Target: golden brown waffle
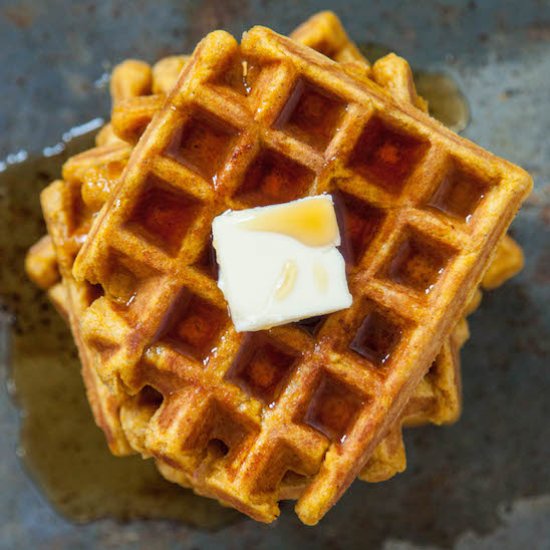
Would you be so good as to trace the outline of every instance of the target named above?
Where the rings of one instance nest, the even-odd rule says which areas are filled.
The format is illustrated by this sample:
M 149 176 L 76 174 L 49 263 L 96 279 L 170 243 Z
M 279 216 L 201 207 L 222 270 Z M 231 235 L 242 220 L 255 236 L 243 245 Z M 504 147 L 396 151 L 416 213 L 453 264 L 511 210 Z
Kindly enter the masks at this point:
M 414 418 L 417 423 L 432 421 L 438 423 L 455 421 L 460 411 L 460 396 L 458 355 L 447 352 L 451 346 L 444 346 L 443 351 L 436 360 L 430 372 L 430 382 L 419 386 L 420 396 L 411 398 L 408 409 L 414 412 Z M 338 18 L 332 12 L 323 12 L 309 19 L 291 35 L 293 39 L 318 50 L 348 67 L 361 77 L 372 77 L 369 64 L 346 34 Z M 396 423 L 392 431 L 377 448 L 373 456 L 360 475 L 363 480 L 380 481 L 391 477 L 405 468 L 406 462 L 400 423 Z M 381 76 L 383 86 L 390 88 L 393 96 L 425 109 L 425 103 L 419 99 L 414 88 L 412 73 L 406 61 L 391 55 L 376 64 L 376 74 Z M 114 111 L 119 114 L 118 128 L 121 132 L 120 120 L 130 126 L 121 131 L 123 135 L 136 137 L 142 131 L 153 112 L 143 119 L 141 106 L 143 98 L 135 97 L 122 104 L 120 94 L 113 93 L 121 87 L 114 82 L 111 87 L 114 105 L 119 107 Z M 177 56 L 159 61 L 152 70 L 153 79 L 152 92 L 165 93 L 172 88 L 178 75 L 188 60 L 187 56 Z M 113 80 L 137 78 L 139 82 L 148 82 L 151 72 L 148 67 L 131 62 L 125 62 L 113 73 Z M 141 91 L 146 95 L 149 90 L 149 86 L 142 86 Z M 143 416 L 138 405 L 137 415 L 139 419 Z M 155 105 L 146 99 L 145 106 Z M 129 420 L 133 428 L 136 422 Z M 133 429 L 127 429 L 126 433 L 132 433 Z M 138 67 L 142 74 L 136 74 Z M 163 99 L 158 99 L 159 107 Z M 422 417 L 422 405 L 425 413 Z
M 406 425 L 422 423 L 431 421 L 436 423 L 452 421 L 459 412 L 459 394 L 455 376 L 459 358 L 448 352 L 451 346 L 444 346 L 432 368 L 409 402 L 404 416 Z M 361 474 L 361 478 L 370 481 L 381 481 L 404 469 L 405 465 L 405 455 L 399 425 L 396 425 L 376 450 Z M 38 267 L 38 273 L 34 276 L 40 286 L 49 286 L 48 277 L 44 278 L 44 269 L 58 277 L 50 239 L 46 238 L 30 251 L 28 267 L 30 274 Z M 63 315 L 68 316 L 68 306 L 64 285 L 58 284 L 49 290 L 50 298 Z M 147 67 L 131 61 L 120 65 L 113 75 L 114 84 L 117 78 L 125 80 L 135 78 L 137 66 L 147 73 Z M 304 487 L 304 481 L 300 478 L 288 478 L 281 492 L 281 498 L 297 498 Z M 88 185 L 94 179 L 88 175 L 87 184 L 84 188 L 84 195 L 100 191 L 95 204 L 101 204 L 105 199 L 104 177 L 98 177 L 98 184 Z M 156 67 L 174 67 L 174 60 L 169 58 L 169 64 L 162 61 L 153 68 L 153 75 L 157 74 Z M 514 264 L 514 260 L 506 260 L 499 254 L 493 263 L 498 266 L 503 259 L 509 266 Z M 105 412 L 96 415 L 101 426 Z M 147 407 L 142 405 L 137 416 L 147 411 Z M 105 401 L 107 405 L 113 399 L 107 393 Z M 184 57 L 177 57 L 175 61 L 182 64 Z M 104 405 L 100 410 L 109 411 L 109 407 Z M 129 436 L 135 438 L 133 426 Z M 165 82 L 173 82 L 173 73 L 170 80 L 164 79 Z M 97 137 L 100 143 L 103 132 Z M 86 383 L 93 387 L 93 380 Z M 89 390 L 92 396 L 98 394 Z M 449 342 L 457 341 L 454 337 Z M 181 483 L 181 476 L 176 480 Z M 99 393 L 100 400 L 103 394 Z
M 405 423 L 419 423 L 432 421 L 437 423 L 452 421 L 459 412 L 458 389 L 454 376 L 456 372 L 453 355 L 446 352 L 451 346 L 444 346 L 443 350 L 407 407 Z M 390 477 L 405 468 L 405 457 L 399 426 L 396 426 L 378 447 L 360 477 L 370 481 L 379 481 Z M 130 60 L 119 65 L 112 75 L 113 99 L 121 100 L 121 90 L 127 90 L 126 94 L 139 93 L 148 93 L 150 84 L 140 85 L 140 83 L 148 82 L 151 71 L 146 64 Z M 41 286 L 48 286 L 48 281 L 44 279 L 44 269 L 58 277 L 53 250 L 47 237 L 29 252 L 29 259 L 35 261 L 27 266 L 32 275 L 33 267 L 39 271 L 35 276 Z M 186 58 L 181 56 L 160 61 L 153 69 L 153 90 L 162 91 L 161 85 L 155 85 L 157 77 L 168 86 L 172 85 Z M 89 184 L 94 179 L 88 173 L 87 184 L 83 188 L 85 196 L 99 192 L 95 199 L 97 209 L 106 198 L 105 177 L 100 174 L 105 169 L 98 164 L 99 175 L 97 183 Z M 66 297 L 63 285 L 58 284 L 49 290 L 50 297 L 58 309 L 68 317 Z M 294 484 L 290 478 L 285 486 L 284 491 L 288 498 L 297 496 L 303 487 L 303 480 L 296 479 Z M 301 27 L 305 30 L 309 29 L 317 39 L 322 38 L 315 30 L 315 26 L 323 22 L 317 15 Z M 328 36 L 337 37 L 339 47 L 347 48 L 337 32 Z M 98 143 L 105 143 L 104 136 L 106 132 L 102 131 L 98 137 Z M 332 48 L 336 58 L 340 58 L 337 49 Z M 410 79 L 397 78 L 397 82 L 406 82 Z M 503 258 L 497 257 L 494 264 L 498 265 Z M 508 260 L 508 265 L 513 265 L 513 261 Z M 79 165 L 78 158 L 74 164 Z M 303 37 L 307 39 L 307 31 Z M 133 79 L 138 81 L 132 85 Z M 143 415 L 143 409 L 138 412 Z
M 185 473 L 197 491 L 219 498 L 261 521 L 271 521 L 278 513 L 279 486 L 287 471 L 313 478 L 295 508 L 303 522 L 316 523 L 349 485 L 397 417 L 460 316 L 483 273 L 493 251 L 532 184 L 527 173 L 451 133 L 417 109 L 396 101 L 376 83 L 352 78 L 340 65 L 262 27 L 245 34 L 241 49 L 230 35 L 221 31 L 208 35 L 200 44 L 162 110 L 154 118 L 134 151 L 121 183 L 94 224 L 72 270 L 78 278 L 101 284 L 108 295 L 95 301 L 82 318 L 83 337 L 102 357 L 96 364 L 103 378 L 135 395 L 149 385 L 164 397 L 148 424 L 144 441 L 150 454 Z M 226 209 L 278 202 L 327 191 L 336 194 L 345 213 L 344 234 L 354 236 L 358 224 L 349 227 L 350 210 L 358 213 L 363 239 L 348 242 L 348 255 L 356 262 L 348 277 L 355 303 L 349 310 L 331 315 L 313 335 L 293 325 L 251 335 L 236 334 L 226 314 L 224 299 L 204 265 L 212 218 Z M 249 65 L 247 90 L 235 84 L 243 57 Z

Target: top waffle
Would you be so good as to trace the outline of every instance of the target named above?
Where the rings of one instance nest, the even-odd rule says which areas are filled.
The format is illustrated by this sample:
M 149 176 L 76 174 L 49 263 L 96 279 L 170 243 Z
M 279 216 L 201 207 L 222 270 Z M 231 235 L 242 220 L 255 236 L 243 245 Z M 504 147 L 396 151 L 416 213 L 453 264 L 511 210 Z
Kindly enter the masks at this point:
M 101 353 L 100 374 L 135 393 L 147 384 L 159 390 L 165 400 L 151 421 L 151 446 L 157 456 L 190 471 L 199 467 L 203 485 L 199 488 L 266 522 L 277 514 L 278 484 L 288 470 L 314 477 L 295 507 L 302 521 L 315 524 L 348 486 L 402 408 L 462 312 L 493 251 L 532 184 L 527 173 L 456 136 L 416 109 L 394 101 L 388 93 L 370 81 L 356 79 L 334 62 L 267 29 L 255 28 L 244 36 L 241 49 L 230 35 L 220 31 L 207 36 L 200 44 L 167 101 L 135 149 L 117 192 L 110 198 L 77 259 L 74 271 L 77 277 L 101 284 L 108 294 L 90 306 L 82 324 L 87 342 Z M 360 250 L 344 215 L 344 229 L 354 253 L 355 267 L 348 276 L 355 303 L 349 310 L 331 315 L 311 337 L 291 325 L 251 336 L 236 334 L 226 314 L 223 298 L 203 264 L 213 217 L 228 208 L 275 203 L 329 191 L 340 197 L 343 210 L 358 210 L 363 227 Z M 270 385 L 258 385 L 247 371 L 251 355 L 263 349 Z M 245 87 L 241 86 L 241 57 L 249 64 Z M 208 441 L 221 441 L 204 461 Z

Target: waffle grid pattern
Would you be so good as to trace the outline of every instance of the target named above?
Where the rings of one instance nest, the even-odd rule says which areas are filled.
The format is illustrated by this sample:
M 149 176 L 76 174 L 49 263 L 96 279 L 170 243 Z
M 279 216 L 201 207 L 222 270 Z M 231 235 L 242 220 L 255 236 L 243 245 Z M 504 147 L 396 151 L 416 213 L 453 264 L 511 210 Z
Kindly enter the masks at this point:
M 212 33 L 202 42 L 167 103 L 138 144 L 120 190 L 109 203 L 78 258 L 75 271 L 78 277 L 102 284 L 108 295 L 91 305 L 96 315 L 86 316 L 83 325 L 88 342 L 102 350 L 101 376 L 120 380 L 134 394 L 146 383 L 161 391 L 166 377 L 172 390 L 150 422 L 147 445 L 153 455 L 175 463 L 194 476 L 195 485 L 259 519 L 270 520 L 276 515 L 277 488 L 286 470 L 315 477 L 296 507 L 303 522 L 315 523 L 349 483 L 398 414 L 466 302 L 465 295 L 479 280 L 492 248 L 507 226 L 528 183 L 523 173 L 456 138 L 419 113 L 396 105 L 375 85 L 362 85 L 326 59 L 262 28 L 246 34 L 241 50 L 256 73 L 248 96 L 227 84 L 242 62 L 236 41 L 223 32 Z M 243 338 L 232 330 L 216 283 L 192 265 L 207 245 L 212 218 L 228 208 L 245 208 L 259 186 L 268 203 L 288 201 L 303 194 L 341 191 L 383 212 L 383 221 L 349 280 L 355 302 L 350 310 L 331 316 L 313 340 L 296 328 L 273 329 L 268 336 L 278 345 L 302 355 L 276 402 L 267 406 L 225 378 Z M 203 460 L 205 436 L 220 439 L 202 420 L 221 415 L 226 419 L 211 426 L 233 424 L 240 427 L 226 454 L 211 461 Z M 140 201 L 155 205 L 155 192 L 173 202 L 179 243 L 167 243 L 162 216 L 154 211 L 137 217 Z M 474 205 L 453 197 L 453 182 L 447 184 L 447 175 L 457 162 L 482 191 Z M 174 295 L 205 304 L 205 316 L 183 309 L 181 318 L 174 320 Z M 332 122 L 324 143 L 315 142 L 316 107 Z M 427 206 L 443 180 L 451 189 L 435 206 L 452 214 L 452 231 L 447 217 Z M 177 323 L 185 352 L 163 339 L 165 327 Z M 96 320 L 109 319 L 104 328 L 127 327 L 126 337 L 118 329 L 116 341 Z M 471 212 L 463 221 L 455 213 L 454 202 Z M 291 174 L 298 174 L 294 188 L 284 184 Z M 216 351 L 206 358 L 196 350 L 209 347 Z M 145 227 L 135 228 L 141 219 L 152 220 Z M 182 389 L 174 392 L 174 375 Z M 186 214 L 177 219 L 176 212 L 183 208 Z

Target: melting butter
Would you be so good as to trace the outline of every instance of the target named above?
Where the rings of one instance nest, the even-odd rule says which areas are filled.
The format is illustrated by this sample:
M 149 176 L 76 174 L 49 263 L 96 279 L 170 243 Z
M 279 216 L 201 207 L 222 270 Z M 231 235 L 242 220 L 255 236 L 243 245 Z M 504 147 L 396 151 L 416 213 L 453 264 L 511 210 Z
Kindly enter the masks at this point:
M 275 299 L 282 301 L 291 293 L 295 285 L 298 272 L 296 262 L 288 260 L 284 265 L 275 290 Z
M 240 226 L 249 230 L 278 233 L 295 239 L 306 246 L 315 247 L 321 247 L 333 245 L 338 239 L 339 231 L 336 217 L 332 201 L 326 197 L 319 196 L 314 198 L 297 201 L 280 208 L 270 208 L 241 223 Z
M 329 284 L 329 280 L 328 273 L 324 265 L 323 266 L 320 262 L 316 262 L 313 267 L 313 272 L 314 280 L 316 284 L 319 291 L 323 293 L 327 292 Z

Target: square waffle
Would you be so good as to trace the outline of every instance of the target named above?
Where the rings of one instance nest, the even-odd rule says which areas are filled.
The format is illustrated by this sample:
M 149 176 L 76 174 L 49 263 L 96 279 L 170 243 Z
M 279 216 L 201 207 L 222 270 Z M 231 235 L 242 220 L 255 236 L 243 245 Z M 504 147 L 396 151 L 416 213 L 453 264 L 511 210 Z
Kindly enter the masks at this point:
M 459 409 L 457 378 L 458 356 L 449 352 L 457 338 L 452 337 L 442 350 L 424 381 L 419 385 L 404 414 L 406 424 L 432 421 L 438 423 L 454 419 Z M 183 55 L 159 61 L 152 71 L 147 64 L 130 60 L 123 63 L 113 71 L 111 89 L 114 102 L 122 101 L 137 94 L 146 94 L 151 88 L 151 72 L 153 76 L 153 91 L 162 91 L 162 86 L 170 87 L 186 59 Z M 405 458 L 399 426 L 396 426 L 378 447 L 361 474 L 362 478 L 371 481 L 386 479 L 404 468 Z M 300 39 L 312 46 L 312 38 L 325 48 L 332 42 L 330 50 L 336 59 L 342 59 L 338 47 L 351 52 L 357 51 L 346 46 L 345 34 L 334 15 L 326 13 L 312 18 L 302 26 Z M 59 278 L 51 239 L 47 235 L 28 254 L 27 272 L 43 288 L 50 286 Z M 513 245 L 500 247 L 507 254 L 498 254 L 489 271 L 503 276 L 521 267 L 521 255 L 514 255 L 519 249 Z M 100 414 L 96 414 L 98 424 L 102 426 L 112 407 L 108 406 L 112 398 L 97 378 L 91 380 L 87 377 L 88 394 L 95 395 L 94 402 L 99 398 Z M 90 184 L 94 179 L 89 177 L 83 191 L 89 206 L 100 205 L 105 198 L 104 177 L 97 178 L 98 182 Z M 64 285 L 58 283 L 49 290 L 51 301 L 68 318 L 68 303 Z M 283 498 L 296 497 L 304 486 L 303 480 L 289 478 L 281 492 L 287 494 Z M 98 144 L 102 144 L 120 141 L 107 125 L 97 138 Z M 399 69 L 405 68 L 404 77 L 394 73 L 396 82 L 406 84 L 410 81 L 408 68 L 401 65 Z M 142 415 L 152 403 L 142 399 L 139 410 L 131 409 Z M 326 34 L 319 33 L 319 29 L 326 29 Z M 79 165 L 78 156 L 72 163 Z M 103 412 L 101 406 L 102 395 L 104 399 Z M 101 161 L 101 153 L 95 157 Z M 93 198 L 94 191 L 100 195 Z M 73 212 L 70 204 L 68 212 Z M 392 94 L 396 95 L 395 85 Z M 455 336 L 461 332 L 457 329 Z
M 245 34 L 241 49 L 230 35 L 220 31 L 208 35 L 200 44 L 161 111 L 154 118 L 133 153 L 121 183 L 94 224 L 73 268 L 78 279 L 101 284 L 106 293 L 85 311 L 81 326 L 85 340 L 102 359 L 95 363 L 103 378 L 135 395 L 149 385 L 162 395 L 162 403 L 148 423 L 145 439 L 150 454 L 185 473 L 198 491 L 218 498 L 264 522 L 277 516 L 281 482 L 288 471 L 313 478 L 297 503 L 296 511 L 304 523 L 315 524 L 349 485 L 397 417 L 460 316 L 488 264 L 491 255 L 532 183 L 527 173 L 456 136 L 416 109 L 396 100 L 375 83 L 358 78 L 325 57 L 267 29 L 256 28 Z M 368 211 L 369 239 L 361 239 L 360 254 L 350 240 L 355 264 L 348 277 L 355 301 L 351 309 L 330 316 L 313 335 L 293 325 L 249 336 L 235 333 L 214 280 L 200 263 L 208 247 L 211 219 L 226 209 L 273 203 L 327 191 L 341 197 L 344 210 Z M 242 57 L 248 62 L 246 87 L 239 84 Z M 258 367 L 270 380 L 268 397 L 262 396 L 264 377 L 257 378 Z M 354 234 L 344 220 L 344 233 Z

